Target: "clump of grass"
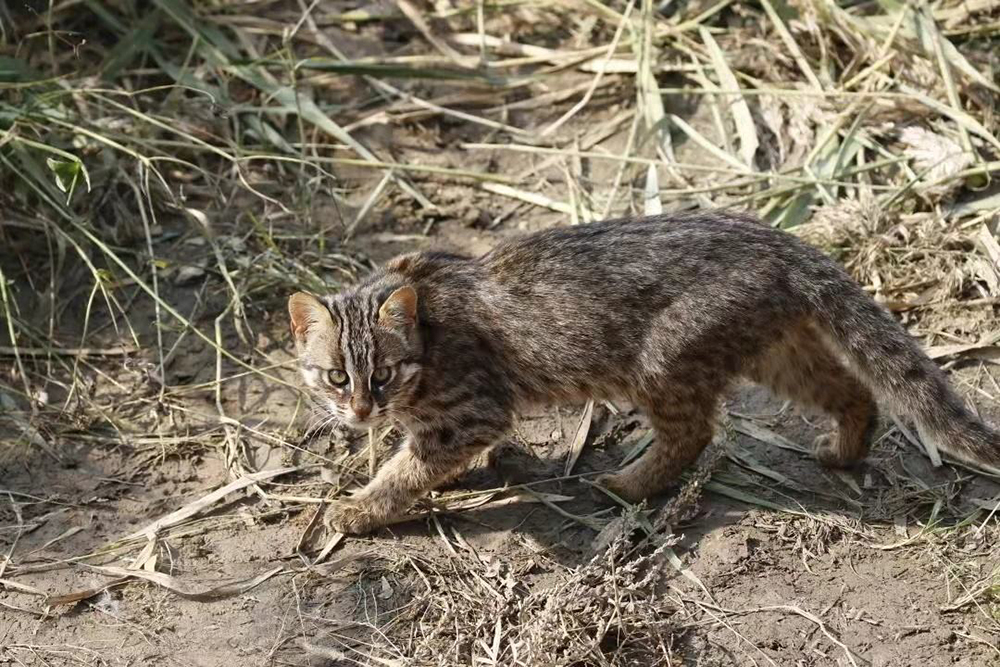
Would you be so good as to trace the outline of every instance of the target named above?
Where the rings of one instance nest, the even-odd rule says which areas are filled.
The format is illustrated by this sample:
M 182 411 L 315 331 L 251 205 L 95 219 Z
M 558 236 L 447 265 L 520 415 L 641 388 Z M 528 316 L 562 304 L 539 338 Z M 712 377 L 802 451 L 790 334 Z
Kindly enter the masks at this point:
M 677 541 L 671 536 L 655 535 L 656 546 L 636 555 L 630 535 L 638 526 L 638 514 L 627 515 L 607 544 L 586 563 L 551 576 L 547 584 L 528 587 L 522 583 L 523 567 L 498 560 L 485 564 L 478 555 L 464 551 L 441 563 L 399 557 L 418 573 L 422 589 L 400 611 L 390 614 L 395 620 L 380 623 L 368 640 L 344 631 L 313 637 L 305 646 L 308 653 L 385 664 L 401 658 L 412 664 L 443 665 L 450 664 L 643 665 L 666 665 L 677 659 L 675 652 L 674 602 L 667 597 L 664 581 L 670 570 L 664 554 Z M 364 625 L 356 630 L 365 635 Z

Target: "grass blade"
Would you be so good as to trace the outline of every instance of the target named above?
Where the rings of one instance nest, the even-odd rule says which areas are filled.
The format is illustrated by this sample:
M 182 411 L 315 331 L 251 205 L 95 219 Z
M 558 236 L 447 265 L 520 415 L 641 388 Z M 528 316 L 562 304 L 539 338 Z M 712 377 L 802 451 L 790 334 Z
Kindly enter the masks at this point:
M 740 151 L 742 159 L 745 165 L 752 168 L 754 164 L 754 157 L 759 146 L 756 127 L 745 99 L 741 94 L 731 103 L 731 109 L 740 141 Z M 702 27 L 699 32 L 703 42 L 710 55 L 722 89 L 740 89 L 736 78 L 726 61 L 724 54 L 709 31 Z

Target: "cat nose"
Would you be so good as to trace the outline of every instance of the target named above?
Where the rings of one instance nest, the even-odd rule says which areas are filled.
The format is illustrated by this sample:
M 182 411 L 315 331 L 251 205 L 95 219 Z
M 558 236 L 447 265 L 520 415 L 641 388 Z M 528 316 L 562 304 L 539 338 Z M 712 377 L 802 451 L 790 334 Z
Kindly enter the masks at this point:
M 362 399 L 352 398 L 351 403 L 351 407 L 355 415 L 359 419 L 364 420 L 371 414 L 372 408 L 372 404 L 370 400 Z

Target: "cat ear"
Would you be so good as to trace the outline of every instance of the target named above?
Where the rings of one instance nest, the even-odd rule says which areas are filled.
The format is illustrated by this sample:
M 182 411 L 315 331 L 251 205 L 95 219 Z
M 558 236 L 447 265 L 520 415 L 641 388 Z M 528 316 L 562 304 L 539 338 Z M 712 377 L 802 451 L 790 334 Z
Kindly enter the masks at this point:
M 325 305 L 314 296 L 300 292 L 290 296 L 288 303 L 291 332 L 296 341 L 304 342 L 308 334 L 322 328 L 333 328 L 334 324 L 332 315 Z
M 379 314 L 379 323 L 391 327 L 407 327 L 415 325 L 417 320 L 417 294 L 412 287 L 407 285 L 399 288 L 390 294 L 380 307 Z

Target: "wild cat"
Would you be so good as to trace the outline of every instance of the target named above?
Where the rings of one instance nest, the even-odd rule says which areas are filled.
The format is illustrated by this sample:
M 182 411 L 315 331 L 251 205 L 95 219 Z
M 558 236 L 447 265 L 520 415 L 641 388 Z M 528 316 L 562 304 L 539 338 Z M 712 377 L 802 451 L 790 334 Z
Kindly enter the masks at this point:
M 304 381 L 332 416 L 359 430 L 390 421 L 406 432 L 406 441 L 363 489 L 331 506 L 326 522 L 343 533 L 365 533 L 404 511 L 424 493 L 463 470 L 470 460 L 505 437 L 516 413 L 527 405 L 623 399 L 645 411 L 657 438 L 642 456 L 618 472 L 598 478 L 599 484 L 633 502 L 665 490 L 712 440 L 714 415 L 721 397 L 737 378 L 744 377 L 798 403 L 821 410 L 836 421 L 837 434 L 817 439 L 814 454 L 822 464 L 843 468 L 864 460 L 877 419 L 876 398 L 897 415 L 914 420 L 922 437 L 958 459 L 1000 470 L 1000 435 L 970 413 L 937 367 L 905 330 L 830 258 L 795 237 L 738 214 L 718 212 L 615 220 L 545 231 L 506 241 L 479 258 L 431 252 L 398 256 L 348 290 L 320 297 L 297 293 L 289 298 L 290 321 Z

